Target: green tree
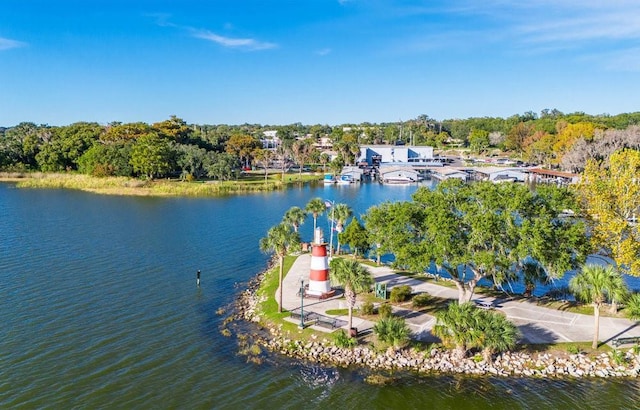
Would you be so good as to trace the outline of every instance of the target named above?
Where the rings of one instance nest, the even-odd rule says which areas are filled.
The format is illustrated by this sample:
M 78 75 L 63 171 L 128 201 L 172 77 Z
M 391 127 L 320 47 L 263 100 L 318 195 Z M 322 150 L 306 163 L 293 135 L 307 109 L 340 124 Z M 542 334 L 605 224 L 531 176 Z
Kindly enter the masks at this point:
M 480 153 L 490 147 L 489 132 L 487 131 L 478 129 L 474 129 L 469 136 L 469 146 L 473 152 Z
M 306 212 L 299 207 L 294 206 L 289 209 L 285 213 L 283 218 L 283 222 L 292 226 L 295 232 L 298 232 L 300 226 L 305 220 L 307 215 Z
M 225 151 L 228 153 L 238 156 L 244 167 L 249 167 L 253 155 L 256 149 L 261 149 L 262 145 L 259 140 L 249 135 L 233 134 L 226 143 Z
M 353 306 L 355 308 L 357 293 L 368 292 L 374 281 L 372 276 L 368 269 L 353 259 L 333 258 L 330 262 L 330 276 L 333 284 L 344 286 L 344 293 L 348 308 L 348 325 L 351 330 L 352 326 L 352 322 Z
M 347 244 L 352 251 L 355 259 L 360 251 L 364 255 L 370 247 L 370 240 L 366 229 L 362 226 L 355 216 L 351 222 L 342 233 L 338 234 L 339 240 Z
M 414 203 L 406 206 L 396 218 L 402 218 L 399 224 L 401 229 L 395 236 L 389 250 L 395 255 L 398 262 L 420 271 L 427 269 L 433 262 L 440 271 L 445 271 L 451 276 L 459 291 L 459 302 L 470 301 L 479 279 L 488 278 L 498 285 L 513 273 L 513 267 L 521 265 L 527 257 L 531 256 L 547 269 L 547 273 L 561 276 L 565 270 L 580 263 L 584 258 L 584 227 L 580 222 L 563 221 L 556 217 L 561 210 L 555 210 L 547 198 L 530 191 L 524 186 L 513 184 L 494 184 L 490 182 L 467 184 L 457 181 L 444 181 L 434 190 L 420 189 L 413 195 Z
M 330 214 L 331 218 L 335 221 L 336 225 L 336 230 L 338 233 L 337 254 L 340 254 L 340 234 L 343 232 L 346 221 L 352 216 L 352 212 L 351 208 L 347 205 L 343 203 L 340 203 L 335 205 Z
M 317 217 L 323 214 L 326 210 L 326 206 L 324 202 L 321 198 L 317 197 L 312 199 L 306 204 L 305 209 L 308 212 L 312 214 L 314 222 L 313 230 L 314 236 L 317 226 Z
M 180 144 L 187 144 L 192 133 L 192 128 L 189 127 L 184 120 L 173 115 L 169 119 L 152 125 L 152 128 L 162 137 Z
M 278 312 L 282 313 L 282 289 L 284 262 L 284 258 L 289 250 L 298 246 L 300 241 L 298 233 L 294 231 L 287 224 L 281 223 L 269 229 L 266 236 L 261 239 L 259 245 L 261 250 L 266 253 L 274 253 L 278 259 L 279 269 L 278 308 Z
M 178 156 L 177 162 L 182 171 L 182 175 L 190 175 L 196 178 L 200 178 L 206 173 L 205 168 L 205 164 L 207 160 L 207 151 L 203 148 L 201 148 L 195 145 L 176 144 L 176 149 Z
M 160 175 L 166 174 L 171 168 L 170 160 L 172 152 L 168 141 L 152 133 L 144 135 L 138 138 L 132 146 L 130 162 L 135 172 L 145 175 L 150 179 Z
M 414 204 L 407 202 L 388 202 L 369 208 L 363 218 L 371 243 L 375 245 L 377 264 L 380 265 L 380 258 L 383 253 L 391 253 L 395 251 L 399 253 L 404 249 L 404 245 L 410 241 L 408 231 L 404 229 L 411 224 Z
M 107 145 L 96 143 L 91 147 L 78 159 L 78 170 L 82 173 L 100 177 L 107 176 L 131 176 L 133 173 L 133 169 L 130 163 L 130 159 L 131 143 L 115 143 Z
M 594 310 L 594 336 L 592 348 L 596 349 L 598 347 L 600 307 L 610 299 L 622 300 L 628 291 L 621 275 L 613 266 L 587 265 L 570 280 L 569 285 L 571 291 L 575 294 L 577 298 L 587 303 L 592 303 Z
M 237 156 L 224 152 L 210 152 L 207 153 L 207 157 L 203 165 L 209 177 L 220 180 L 230 180 L 236 177 L 239 171 L 240 166 L 240 162 Z

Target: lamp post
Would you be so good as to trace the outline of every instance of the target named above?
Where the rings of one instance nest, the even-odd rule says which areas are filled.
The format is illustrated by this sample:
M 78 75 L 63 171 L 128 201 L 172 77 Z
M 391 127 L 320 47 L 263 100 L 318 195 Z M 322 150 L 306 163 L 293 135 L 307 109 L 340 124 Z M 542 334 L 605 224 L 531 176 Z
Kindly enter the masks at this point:
M 304 329 L 304 313 L 303 309 L 304 297 L 304 279 L 301 275 L 300 278 L 300 293 L 301 297 L 300 316 L 300 322 L 299 327 L 300 329 Z

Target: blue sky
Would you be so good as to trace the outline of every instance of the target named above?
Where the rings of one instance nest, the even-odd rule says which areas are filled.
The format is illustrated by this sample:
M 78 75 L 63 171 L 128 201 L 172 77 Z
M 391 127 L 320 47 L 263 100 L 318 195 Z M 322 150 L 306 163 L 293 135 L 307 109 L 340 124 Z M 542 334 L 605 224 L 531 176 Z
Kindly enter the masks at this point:
M 407 120 L 422 114 L 438 119 L 512 115 L 552 107 L 564 112 L 582 111 L 593 114 L 640 111 L 640 3 L 636 0 L 541 0 L 521 1 L 499 0 L 396 1 L 384 0 L 264 0 L 260 1 L 226 0 L 0 0 L 0 126 L 11 126 L 23 121 L 61 125 L 79 121 L 158 122 L 174 114 L 190 123 L 207 124 L 334 124 Z

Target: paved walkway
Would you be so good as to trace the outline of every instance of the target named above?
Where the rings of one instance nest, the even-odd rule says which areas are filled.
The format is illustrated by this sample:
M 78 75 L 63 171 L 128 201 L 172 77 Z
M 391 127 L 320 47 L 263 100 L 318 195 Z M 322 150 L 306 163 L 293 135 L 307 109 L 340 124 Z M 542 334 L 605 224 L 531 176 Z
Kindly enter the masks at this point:
M 496 309 L 505 313 L 509 319 L 517 325 L 526 343 L 583 342 L 588 342 L 593 339 L 594 323 L 593 316 L 574 313 L 541 307 L 529 301 L 498 300 L 482 295 L 475 295 L 473 301 L 491 303 Z M 387 291 L 395 286 L 406 284 L 411 286 L 414 292 L 424 292 L 441 298 L 458 299 L 458 289 L 438 285 L 432 282 L 425 282 L 395 274 L 391 268 L 384 266 L 368 267 L 377 282 L 387 283 Z M 310 254 L 302 254 L 296 260 L 283 281 L 283 308 L 287 310 L 299 310 L 301 303 L 299 291 L 301 278 L 308 284 L 310 264 Z M 635 322 L 625 319 L 600 317 L 600 340 L 609 343 L 615 338 L 620 337 L 640 336 L 640 328 Z M 438 341 L 430 332 L 436 320 L 432 315 L 405 310 L 395 310 L 393 313 L 403 315 L 417 339 L 425 341 Z M 337 295 L 330 299 L 322 300 L 304 297 L 304 311 L 324 315 L 327 310 L 348 308 L 343 297 Z M 369 331 L 374 323 L 354 316 L 353 325 L 360 333 Z M 317 330 L 331 331 L 323 327 L 312 326 Z M 345 316 L 338 317 L 345 323 L 349 317 Z M 343 328 L 347 328 L 346 323 Z

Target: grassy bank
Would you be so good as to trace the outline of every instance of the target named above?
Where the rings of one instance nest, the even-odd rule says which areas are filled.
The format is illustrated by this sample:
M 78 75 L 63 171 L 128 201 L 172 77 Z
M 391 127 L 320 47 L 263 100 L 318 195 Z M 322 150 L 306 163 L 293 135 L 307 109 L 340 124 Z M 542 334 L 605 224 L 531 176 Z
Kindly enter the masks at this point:
M 320 179 L 315 175 L 303 175 L 301 180 L 298 175 L 285 174 L 284 182 L 280 174 L 273 174 L 265 181 L 264 175 L 250 174 L 233 181 L 201 181 L 189 182 L 173 180 L 157 180 L 149 181 L 123 177 L 94 177 L 80 174 L 26 173 L 1 173 L 0 181 L 16 182 L 16 187 L 25 188 L 71 189 L 109 195 L 204 197 L 255 192 L 266 192 L 281 189 L 291 184 L 295 184 Z

